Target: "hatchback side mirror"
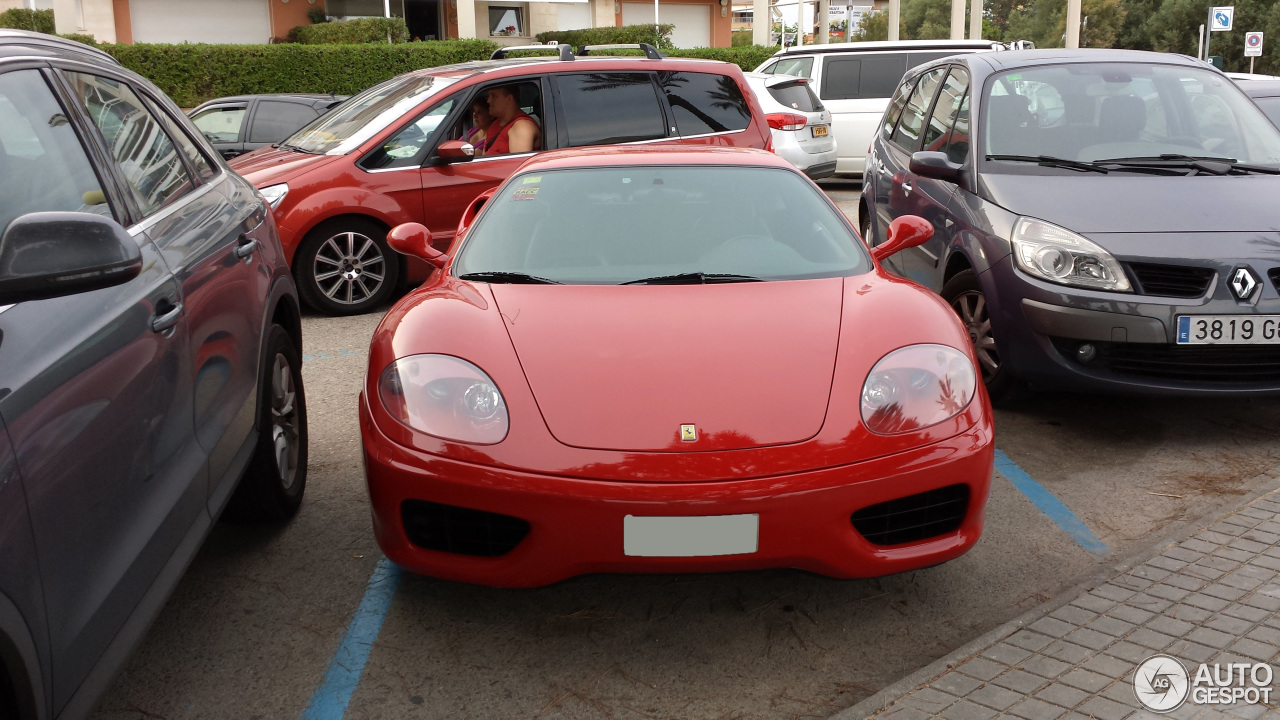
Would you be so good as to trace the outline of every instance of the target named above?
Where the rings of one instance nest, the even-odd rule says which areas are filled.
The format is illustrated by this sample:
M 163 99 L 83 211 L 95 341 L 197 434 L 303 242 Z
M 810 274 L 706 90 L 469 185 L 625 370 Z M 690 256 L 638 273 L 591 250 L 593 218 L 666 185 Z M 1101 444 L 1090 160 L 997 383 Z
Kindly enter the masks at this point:
M 905 249 L 918 246 L 928 241 L 933 236 L 933 227 L 928 221 L 918 216 L 906 215 L 897 218 L 890 223 L 887 234 L 887 241 L 871 249 L 872 255 L 877 261 L 881 261 Z
M 120 285 L 138 276 L 143 266 L 140 250 L 135 240 L 115 220 L 90 213 L 72 212 L 39 212 L 23 215 L 11 221 L 0 240 L 0 305 L 5 305 L 64 296 Z
M 474 146 L 467 142 L 460 140 L 449 140 L 442 143 L 437 147 L 436 156 L 446 163 L 466 162 L 470 161 L 474 158 L 475 150 Z
M 914 152 L 911 157 L 909 165 L 910 172 L 921 177 L 935 179 L 957 184 L 962 181 L 965 166 L 951 162 L 945 153 L 929 151 Z
M 402 254 L 421 258 L 438 268 L 442 268 L 447 264 L 449 257 L 431 246 L 431 234 L 426 227 L 418 223 L 404 223 L 393 228 L 387 235 L 387 241 L 391 248 Z

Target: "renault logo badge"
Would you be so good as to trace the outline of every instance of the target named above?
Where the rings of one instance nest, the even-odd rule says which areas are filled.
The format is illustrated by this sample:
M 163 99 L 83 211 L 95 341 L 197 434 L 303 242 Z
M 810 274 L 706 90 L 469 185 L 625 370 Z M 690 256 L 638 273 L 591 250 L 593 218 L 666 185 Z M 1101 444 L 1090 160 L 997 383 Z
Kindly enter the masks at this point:
M 695 424 L 683 424 L 681 427 L 681 440 L 687 442 L 693 442 L 697 440 L 697 430 Z
M 1228 284 L 1236 300 L 1240 302 L 1248 301 L 1261 286 L 1261 279 L 1247 266 L 1242 265 L 1236 267 L 1231 273 Z

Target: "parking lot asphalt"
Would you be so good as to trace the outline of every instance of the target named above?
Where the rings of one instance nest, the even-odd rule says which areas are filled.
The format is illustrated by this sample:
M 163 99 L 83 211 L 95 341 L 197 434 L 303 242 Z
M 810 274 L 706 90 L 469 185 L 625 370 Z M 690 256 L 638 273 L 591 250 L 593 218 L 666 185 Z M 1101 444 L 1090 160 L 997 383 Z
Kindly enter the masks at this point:
M 377 634 L 343 642 L 381 557 L 373 538 L 359 451 L 356 398 L 365 370 L 367 344 L 380 313 L 350 318 L 304 317 L 304 364 L 311 446 L 307 496 L 299 516 L 283 529 L 218 525 L 98 712 L 99 720 L 130 718 L 776 718 L 828 717 L 1065 590 L 1105 562 L 1274 486 L 1280 406 L 1276 400 L 1184 400 L 1038 395 L 1016 408 L 997 411 L 997 445 L 1004 457 L 993 483 L 984 536 L 972 552 L 944 566 L 873 580 L 842 581 L 786 570 L 716 575 L 587 576 L 537 590 L 495 590 L 413 576 L 399 578 Z M 348 698 L 312 701 L 330 670 L 351 661 L 334 659 L 340 646 L 367 659 Z M 823 183 L 847 214 L 856 211 L 856 184 Z

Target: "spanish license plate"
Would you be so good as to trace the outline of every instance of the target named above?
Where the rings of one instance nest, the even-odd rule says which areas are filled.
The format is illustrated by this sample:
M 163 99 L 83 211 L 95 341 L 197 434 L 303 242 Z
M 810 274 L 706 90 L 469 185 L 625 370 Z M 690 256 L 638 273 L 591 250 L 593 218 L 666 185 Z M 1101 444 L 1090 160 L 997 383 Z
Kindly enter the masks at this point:
M 758 550 L 759 514 L 662 517 L 628 515 L 624 517 L 624 552 L 626 556 L 649 557 L 700 557 L 751 554 Z
M 1280 315 L 1200 315 L 1188 316 L 1177 316 L 1177 334 L 1176 343 L 1180 345 L 1221 344 L 1243 345 L 1280 344 Z
M 812 136 L 815 138 L 820 137 L 824 137 L 828 135 L 828 125 L 816 125 L 812 127 Z

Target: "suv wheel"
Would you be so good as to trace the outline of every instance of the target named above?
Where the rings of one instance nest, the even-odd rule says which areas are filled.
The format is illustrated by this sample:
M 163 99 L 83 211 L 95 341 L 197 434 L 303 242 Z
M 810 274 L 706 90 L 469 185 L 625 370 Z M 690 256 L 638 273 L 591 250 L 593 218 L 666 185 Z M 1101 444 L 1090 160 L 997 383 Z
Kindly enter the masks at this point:
M 341 218 L 319 225 L 309 233 L 299 247 L 294 263 L 299 292 L 311 307 L 326 315 L 341 316 L 360 314 L 373 310 L 388 300 L 394 291 L 399 273 L 399 261 L 386 242 L 386 229 L 373 221 L 359 218 Z
M 242 522 L 284 520 L 294 515 L 300 506 L 306 483 L 308 442 L 305 399 L 301 375 L 301 360 L 292 339 L 281 325 L 273 325 L 268 334 L 264 368 L 260 384 L 261 393 L 258 443 L 248 467 L 228 505 L 224 516 L 227 520 Z
M 859 231 L 865 244 L 869 247 L 874 247 L 875 243 L 871 235 L 871 225 L 869 208 L 864 205 L 859 205 Z
M 967 269 L 957 274 L 945 283 L 940 293 L 943 299 L 952 307 L 966 327 L 979 362 L 979 370 L 992 402 L 998 404 L 1012 402 L 1022 391 L 1022 382 L 1001 360 L 991 328 L 991 323 L 985 296 L 972 269 Z

